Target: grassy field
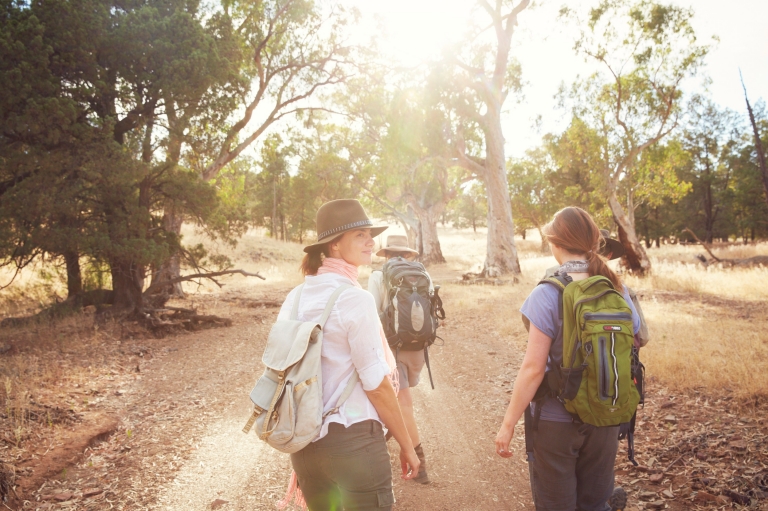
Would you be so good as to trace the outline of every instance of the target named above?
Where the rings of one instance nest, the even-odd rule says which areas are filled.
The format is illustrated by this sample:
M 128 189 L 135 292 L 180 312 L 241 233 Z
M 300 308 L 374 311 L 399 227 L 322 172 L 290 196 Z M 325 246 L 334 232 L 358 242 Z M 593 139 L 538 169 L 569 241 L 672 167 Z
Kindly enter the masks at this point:
M 653 339 L 641 353 L 653 381 L 680 391 L 699 389 L 728 392 L 735 397 L 750 399 L 764 396 L 768 387 L 768 373 L 762 370 L 768 360 L 768 268 L 725 269 L 714 266 L 706 268 L 696 262 L 693 256 L 703 252 L 699 246 L 666 245 L 648 250 L 653 264 L 653 274 L 647 278 L 626 277 L 625 282 L 639 292 Z M 552 256 L 541 252 L 541 244 L 535 232 L 527 240 L 517 239 L 522 273 L 518 284 L 501 286 L 465 286 L 460 284 L 460 274 L 481 269 L 485 253 L 486 237 L 484 231 L 442 229 L 440 233 L 442 246 L 447 262 L 430 269 L 436 280 L 449 287 L 452 303 L 445 304 L 447 310 L 457 307 L 483 308 L 492 303 L 493 309 L 483 311 L 484 320 L 502 323 L 501 331 L 510 339 L 510 349 L 522 350 L 525 346 L 525 333 L 517 309 L 546 269 L 556 263 Z M 236 267 L 262 273 L 268 281 L 236 276 L 224 278 L 225 290 L 233 289 L 256 295 L 268 289 L 288 289 L 302 280 L 297 270 L 302 253 L 298 244 L 273 241 L 255 229 L 243 237 L 234 249 L 225 245 L 214 245 L 214 249 L 229 255 Z M 3 291 L 0 297 L 0 313 L 4 316 L 33 312 L 65 294 L 59 272 L 52 268 L 39 266 L 25 271 L 14 285 Z M 56 362 L 40 352 L 39 356 L 25 359 L 12 355 L 0 358 L 0 377 L 4 382 L 7 407 L 22 408 L 29 393 L 25 383 L 38 378 L 50 382 L 63 376 Z M 66 343 L 97 343 L 100 334 L 89 327 L 93 321 L 87 315 L 78 315 L 59 324 L 36 326 L 34 332 L 8 330 L 0 331 L 0 346 L 19 339 L 62 350 Z M 737 245 L 719 247 L 714 250 L 723 257 L 736 258 L 768 253 L 768 243 L 747 246 Z M 185 284 L 191 302 L 220 290 L 211 282 Z M 86 378 L 95 368 L 81 368 L 70 372 L 71 377 Z M 204 241 L 190 229 L 186 233 L 187 241 Z M 366 281 L 370 268 L 361 270 L 361 281 Z

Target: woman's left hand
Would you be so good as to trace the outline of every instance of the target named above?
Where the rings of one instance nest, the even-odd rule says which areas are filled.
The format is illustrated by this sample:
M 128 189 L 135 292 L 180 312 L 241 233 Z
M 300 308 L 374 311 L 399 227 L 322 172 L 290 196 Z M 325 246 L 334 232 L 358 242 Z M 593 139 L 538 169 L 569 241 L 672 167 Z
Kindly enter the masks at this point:
M 503 458 L 509 458 L 513 456 L 513 453 L 511 452 L 509 447 L 514 434 L 514 425 L 507 427 L 503 423 L 496 437 L 495 441 L 496 453 Z

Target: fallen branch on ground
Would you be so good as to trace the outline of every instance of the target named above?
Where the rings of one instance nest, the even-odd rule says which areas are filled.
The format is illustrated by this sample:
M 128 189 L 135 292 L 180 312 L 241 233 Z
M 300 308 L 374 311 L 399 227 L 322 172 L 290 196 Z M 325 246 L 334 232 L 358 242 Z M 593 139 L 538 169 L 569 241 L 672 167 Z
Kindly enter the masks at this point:
M 682 232 L 688 232 L 707 252 L 713 260 L 709 261 L 703 256 L 698 254 L 697 259 L 703 263 L 705 267 L 714 262 L 722 263 L 724 267 L 749 267 L 763 265 L 768 266 L 768 256 L 762 255 L 744 259 L 734 259 L 718 258 L 711 250 L 707 244 L 700 240 L 692 230 L 686 227 Z

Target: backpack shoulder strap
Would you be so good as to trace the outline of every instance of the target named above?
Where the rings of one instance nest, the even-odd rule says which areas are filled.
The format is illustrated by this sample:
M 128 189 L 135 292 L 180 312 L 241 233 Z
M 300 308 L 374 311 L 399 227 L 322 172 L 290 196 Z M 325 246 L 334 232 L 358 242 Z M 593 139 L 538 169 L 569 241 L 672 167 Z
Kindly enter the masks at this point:
M 336 289 L 332 294 L 329 299 L 319 322 L 321 328 L 323 328 L 329 317 L 331 313 L 333 307 L 337 299 L 340 295 L 344 291 L 353 287 L 352 285 L 344 284 Z
M 345 388 L 339 397 L 334 407 L 323 414 L 323 418 L 337 413 L 339 409 L 346 401 L 352 393 L 356 384 L 359 380 L 359 376 L 358 371 L 354 370 Z M 319 323 L 322 329 L 331 313 L 334 304 L 341 293 L 348 289 L 352 288 L 353 286 L 345 284 L 337 288 L 330 297 Z
M 355 369 L 342 393 L 339 397 L 334 407 L 323 414 L 323 419 L 330 415 L 337 413 L 340 408 L 347 400 L 350 397 L 355 386 L 359 380 L 359 375 Z
M 558 303 L 558 318 L 563 321 L 563 310 L 562 299 L 564 291 L 567 286 L 572 280 L 567 274 L 563 275 L 558 274 L 541 280 L 538 284 L 547 284 L 552 286 L 556 288 L 560 296 L 560 299 Z
M 297 320 L 298 316 L 298 311 L 299 303 L 302 291 L 305 284 L 302 284 L 297 287 L 296 294 L 294 298 L 291 315 L 290 316 L 290 320 Z

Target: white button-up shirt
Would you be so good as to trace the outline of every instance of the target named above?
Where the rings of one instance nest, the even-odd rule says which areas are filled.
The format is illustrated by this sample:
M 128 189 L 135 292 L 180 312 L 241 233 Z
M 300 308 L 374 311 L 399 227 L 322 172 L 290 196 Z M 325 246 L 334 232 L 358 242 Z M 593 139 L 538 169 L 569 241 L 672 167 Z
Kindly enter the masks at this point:
M 333 409 L 355 369 L 358 373 L 360 380 L 347 400 L 336 413 L 325 418 L 317 441 L 328 433 L 328 424 L 333 422 L 342 424 L 346 427 L 367 420 L 381 421 L 376 410 L 364 392 L 376 389 L 390 372 L 386 362 L 380 335 L 380 323 L 373 296 L 365 290 L 355 287 L 343 291 L 336 301 L 323 330 L 323 342 L 321 354 L 322 379 L 324 412 Z M 306 276 L 298 310 L 298 319 L 304 321 L 319 321 L 333 291 L 341 285 L 351 283 L 349 279 L 339 274 L 329 273 L 316 276 Z M 290 292 L 281 308 L 278 319 L 289 319 L 296 293 L 295 289 Z

